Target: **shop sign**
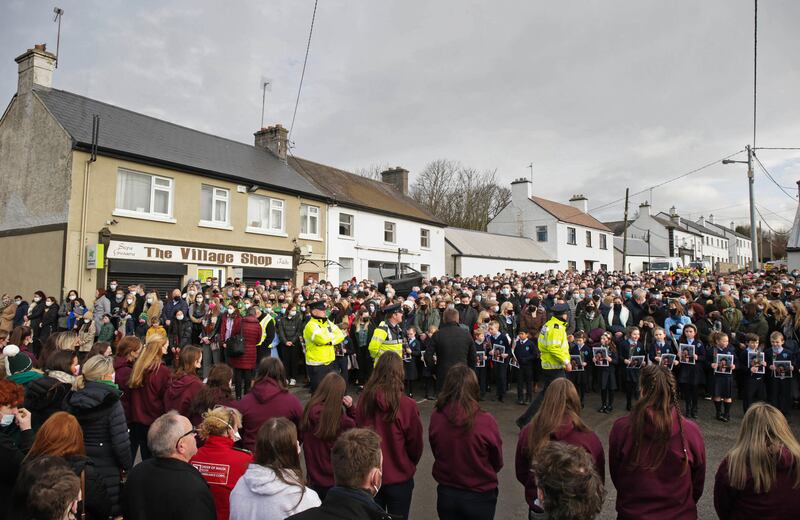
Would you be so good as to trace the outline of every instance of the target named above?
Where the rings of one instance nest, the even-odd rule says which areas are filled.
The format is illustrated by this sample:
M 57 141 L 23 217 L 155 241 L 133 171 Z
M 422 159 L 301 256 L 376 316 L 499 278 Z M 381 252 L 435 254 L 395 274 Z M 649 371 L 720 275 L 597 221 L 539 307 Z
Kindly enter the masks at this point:
M 113 259 L 123 259 L 210 265 L 251 267 L 268 267 L 282 269 L 292 269 L 292 257 L 288 255 L 279 255 L 254 252 L 225 250 L 187 246 L 179 246 L 111 240 L 108 248 L 107 257 Z
M 104 269 L 104 244 L 97 244 L 95 245 L 86 245 L 86 269 Z

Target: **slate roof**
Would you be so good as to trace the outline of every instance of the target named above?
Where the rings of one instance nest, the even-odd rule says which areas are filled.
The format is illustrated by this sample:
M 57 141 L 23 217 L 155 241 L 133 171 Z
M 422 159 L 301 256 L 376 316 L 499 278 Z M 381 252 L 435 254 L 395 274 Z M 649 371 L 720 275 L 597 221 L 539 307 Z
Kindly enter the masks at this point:
M 92 117 L 96 114 L 100 116 L 100 124 L 97 153 L 127 158 L 136 161 L 223 178 L 231 181 L 255 184 L 284 192 L 288 191 L 323 200 L 325 195 L 312 183 L 302 176 L 297 174 L 284 162 L 267 150 L 202 132 L 62 90 L 40 87 L 35 87 L 35 94 L 72 138 L 77 149 L 89 150 L 92 139 Z
M 293 169 L 315 184 L 317 188 L 328 196 L 332 201 L 365 209 L 374 212 L 382 213 L 444 227 L 445 223 L 439 220 L 409 196 L 403 195 L 392 185 L 333 167 L 297 157 L 289 157 L 289 164 Z
M 716 223 L 706 222 L 706 224 L 713 226 L 718 229 L 723 234 L 727 233 L 732 234 L 737 237 L 741 239 L 749 240 L 752 238 L 734 230 Z
M 484 258 L 491 258 L 501 260 L 510 260 L 540 262 L 557 262 L 552 259 L 538 246 L 534 240 L 528 238 L 477 231 L 451 227 L 446 227 L 445 232 L 445 240 L 462 256 Z
M 622 220 L 618 221 L 614 221 L 604 222 L 602 223 L 611 230 L 614 235 L 622 235 L 626 227 L 630 227 L 630 225 L 635 221 L 631 220 L 627 221 L 627 226 L 625 226 L 625 222 Z
M 569 205 L 563 204 L 536 196 L 531 196 L 530 199 L 539 206 L 562 222 L 570 223 L 607 232 L 611 232 L 611 230 L 598 220 L 589 214 L 584 212 L 579 209 Z
M 706 234 L 720 238 L 727 238 L 717 230 L 713 230 L 707 227 L 696 222 L 691 221 L 687 219 L 681 219 L 681 222 L 690 227 L 701 233 Z
M 648 257 L 648 246 L 646 240 L 628 237 L 627 242 L 627 256 L 637 256 Z M 664 258 L 668 257 L 665 253 L 651 243 L 649 255 L 652 259 L 657 257 Z M 614 248 L 622 253 L 623 250 L 623 237 L 614 236 Z
M 690 229 L 684 225 L 677 225 L 672 222 L 671 218 L 664 213 L 662 217 L 661 214 L 650 217 L 652 218 L 667 228 L 677 229 L 684 232 L 698 236 L 703 236 L 700 232 Z M 683 218 L 680 222 L 684 222 Z

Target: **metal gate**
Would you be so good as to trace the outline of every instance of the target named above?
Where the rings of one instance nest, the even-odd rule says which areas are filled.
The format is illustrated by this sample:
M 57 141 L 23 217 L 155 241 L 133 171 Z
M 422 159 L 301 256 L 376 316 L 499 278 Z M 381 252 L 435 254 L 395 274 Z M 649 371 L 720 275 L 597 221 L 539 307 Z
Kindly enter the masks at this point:
M 114 273 L 109 276 L 109 281 L 113 279 L 117 280 L 120 286 L 125 288 L 129 285 L 134 284 L 143 284 L 147 293 L 151 290 L 156 290 L 160 299 L 164 300 L 168 298 L 172 291 L 177 288 L 182 290 L 182 277 L 177 275 L 157 275 L 119 273 Z

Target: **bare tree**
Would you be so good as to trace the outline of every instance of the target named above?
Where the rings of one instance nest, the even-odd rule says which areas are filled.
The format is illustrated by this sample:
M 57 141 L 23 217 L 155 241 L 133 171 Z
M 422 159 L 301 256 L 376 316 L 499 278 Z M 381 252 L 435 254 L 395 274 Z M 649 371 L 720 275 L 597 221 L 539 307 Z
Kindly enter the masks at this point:
M 354 173 L 367 178 L 380 181 L 382 180 L 381 172 L 386 171 L 389 167 L 384 165 L 378 164 L 373 164 L 365 168 L 360 168 L 356 169 Z

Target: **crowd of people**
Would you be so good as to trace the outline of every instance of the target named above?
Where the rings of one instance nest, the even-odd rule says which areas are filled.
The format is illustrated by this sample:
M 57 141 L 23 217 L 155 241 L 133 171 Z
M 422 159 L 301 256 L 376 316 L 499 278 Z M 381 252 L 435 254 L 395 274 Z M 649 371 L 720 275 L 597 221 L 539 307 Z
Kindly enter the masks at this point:
M 70 289 L 63 298 L 36 291 L 30 300 L 5 294 L 0 301 L 0 516 L 11 518 L 178 518 L 217 519 L 294 518 L 409 518 L 416 471 L 426 443 L 416 394 L 435 401 L 428 429 L 439 519 L 494 519 L 498 494 L 498 473 L 503 467 L 503 440 L 496 419 L 480 406 L 485 399 L 504 402 L 511 382 L 522 413 L 514 467 L 532 518 L 595 519 L 605 500 L 606 459 L 617 493 L 616 508 L 620 518 L 697 518 L 697 503 L 704 490 L 706 460 L 702 432 L 695 422 L 701 398 L 712 400 L 717 421 L 730 422 L 733 399 L 740 400 L 744 414 L 738 440 L 719 466 L 714 485 L 714 504 L 720 518 L 791 517 L 800 507 L 800 447 L 787 422 L 800 397 L 797 366 L 800 361 L 800 273 L 646 274 L 555 272 L 430 279 L 401 294 L 389 284 L 381 292 L 372 281 L 349 280 L 337 285 L 311 279 L 300 287 L 286 281 L 193 280 L 165 295 L 139 284 L 124 287 L 113 280 L 89 299 Z M 627 414 L 617 419 L 610 434 L 608 460 L 598 437 L 581 418 L 587 393 L 599 393 L 602 413 L 613 413 L 615 396 L 624 392 Z

